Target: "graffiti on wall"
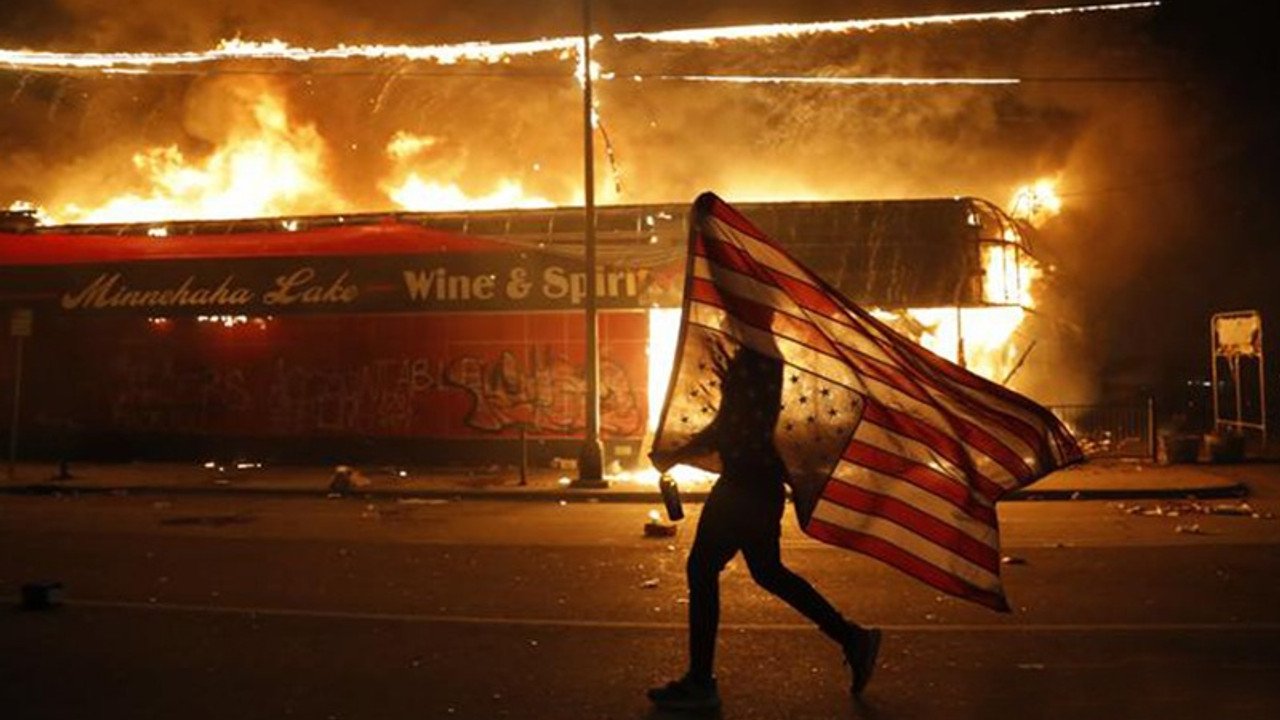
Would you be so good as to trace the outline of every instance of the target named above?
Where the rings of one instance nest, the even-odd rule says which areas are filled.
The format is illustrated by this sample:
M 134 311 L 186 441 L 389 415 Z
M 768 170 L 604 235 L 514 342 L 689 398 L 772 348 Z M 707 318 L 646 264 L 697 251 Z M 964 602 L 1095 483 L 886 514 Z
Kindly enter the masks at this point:
M 477 357 L 465 356 L 452 360 L 445 374 L 445 382 L 470 393 L 472 405 L 464 421 L 473 429 L 494 432 L 522 426 L 540 432 L 570 433 L 586 428 L 585 405 L 587 390 L 584 369 L 575 366 L 563 356 L 545 348 L 534 352 L 526 362 L 509 350 L 501 351 L 495 360 L 487 362 Z M 600 363 L 600 419 L 602 432 L 621 435 L 634 435 L 640 431 L 644 420 L 637 397 L 625 369 L 616 363 L 602 359 Z
M 129 430 L 195 432 L 221 427 L 236 416 L 250 410 L 252 406 L 252 395 L 243 370 L 236 368 L 217 369 L 204 366 L 185 365 L 167 357 L 141 359 L 127 356 L 118 360 L 109 405 L 110 422 L 114 427 Z
M 416 398 L 439 387 L 439 365 L 426 358 L 378 359 L 349 368 L 320 368 L 276 359 L 266 395 L 268 406 L 267 410 L 271 431 L 286 434 L 309 432 L 405 435 L 414 432 L 414 402 Z
M 340 368 L 277 357 L 269 367 L 218 368 L 198 361 L 180 361 L 168 356 L 123 356 L 115 362 L 109 392 L 110 423 L 118 429 L 131 431 L 268 433 L 282 435 L 315 433 L 401 436 L 437 432 L 448 434 L 463 430 L 497 433 L 523 426 L 533 432 L 564 435 L 584 429 L 586 385 L 582 368 L 544 347 L 523 360 L 512 350 L 499 351 L 492 359 L 464 354 L 448 360 L 420 357 L 382 358 Z M 600 374 L 601 432 L 616 435 L 635 435 L 642 431 L 644 422 L 641 401 L 624 366 L 602 359 Z M 444 402 L 443 394 L 466 394 L 466 410 L 451 418 L 433 417 L 446 408 L 460 406 Z

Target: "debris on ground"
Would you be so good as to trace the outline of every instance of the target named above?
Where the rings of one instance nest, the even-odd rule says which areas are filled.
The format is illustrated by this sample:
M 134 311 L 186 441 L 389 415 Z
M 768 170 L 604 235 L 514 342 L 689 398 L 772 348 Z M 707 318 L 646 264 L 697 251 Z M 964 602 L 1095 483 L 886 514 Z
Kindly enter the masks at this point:
M 1206 503 L 1198 501 L 1169 501 L 1152 505 L 1119 503 L 1115 506 L 1122 512 L 1133 515 L 1171 517 L 1178 517 L 1190 515 L 1216 515 L 1250 517 L 1256 519 L 1274 519 L 1273 514 L 1257 512 L 1247 501 L 1218 503 Z

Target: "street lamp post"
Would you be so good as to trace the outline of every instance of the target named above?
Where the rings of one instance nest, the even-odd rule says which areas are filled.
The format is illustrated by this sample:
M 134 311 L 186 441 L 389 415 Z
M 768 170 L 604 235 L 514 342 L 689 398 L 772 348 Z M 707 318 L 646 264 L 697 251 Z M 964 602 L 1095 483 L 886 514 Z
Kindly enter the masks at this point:
M 585 253 L 586 282 L 585 287 L 586 356 L 585 363 L 586 397 L 586 424 L 584 441 L 578 459 L 578 476 L 570 485 L 579 488 L 600 488 L 609 485 L 603 476 L 603 449 L 599 434 L 599 372 L 596 271 L 596 229 L 594 199 L 594 139 L 591 64 L 591 25 L 590 0 L 583 0 L 582 78 L 583 90 Z

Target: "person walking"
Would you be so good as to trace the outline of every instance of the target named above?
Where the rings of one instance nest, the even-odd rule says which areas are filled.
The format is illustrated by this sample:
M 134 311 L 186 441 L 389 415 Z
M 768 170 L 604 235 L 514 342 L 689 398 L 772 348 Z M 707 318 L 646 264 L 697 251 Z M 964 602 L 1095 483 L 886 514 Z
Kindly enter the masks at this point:
M 689 596 L 688 625 L 689 662 L 687 672 L 679 679 L 648 690 L 649 699 L 662 710 L 713 710 L 721 705 L 713 668 L 720 607 L 719 576 L 729 561 L 741 551 L 754 581 L 810 619 L 827 636 L 840 645 L 852 672 L 851 693 L 859 697 L 872 677 L 882 633 L 846 620 L 809 582 L 783 565 L 780 554 L 781 521 L 786 501 L 787 470 L 772 439 L 781 409 L 783 361 L 742 345 L 729 360 L 717 363 L 715 370 L 721 386 L 720 406 L 713 421 L 681 448 L 649 455 L 654 465 L 662 473 L 687 458 L 715 451 L 720 456 L 722 471 L 704 504 L 686 567 Z

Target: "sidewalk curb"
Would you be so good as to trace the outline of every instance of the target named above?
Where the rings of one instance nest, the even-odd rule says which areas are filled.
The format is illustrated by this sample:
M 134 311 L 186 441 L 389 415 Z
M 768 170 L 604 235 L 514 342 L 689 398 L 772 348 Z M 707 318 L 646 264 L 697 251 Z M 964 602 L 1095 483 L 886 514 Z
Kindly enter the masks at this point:
M 376 500 L 513 501 L 558 502 L 663 503 L 658 490 L 622 490 L 556 488 L 544 489 L 494 488 L 482 489 L 465 488 L 362 490 L 336 495 L 312 488 L 254 487 L 218 485 L 199 486 L 183 485 L 133 485 L 99 486 L 54 484 L 46 483 L 0 486 L 0 494 L 42 496 L 65 495 L 249 495 L 283 498 L 318 498 Z M 1029 488 L 1009 493 L 1000 502 L 1098 500 L 1176 499 L 1214 499 L 1246 497 L 1248 488 L 1239 482 L 1230 485 L 1177 488 L 1113 488 L 1038 490 Z M 705 502 L 708 493 L 704 491 L 682 491 L 683 501 L 696 503 Z
M 1226 486 L 1209 486 L 1185 488 L 1109 489 L 1051 490 L 1040 490 L 1026 489 L 1012 492 L 1000 501 L 1047 501 L 1080 500 L 1171 499 L 1218 499 L 1248 497 L 1248 487 L 1238 483 Z

